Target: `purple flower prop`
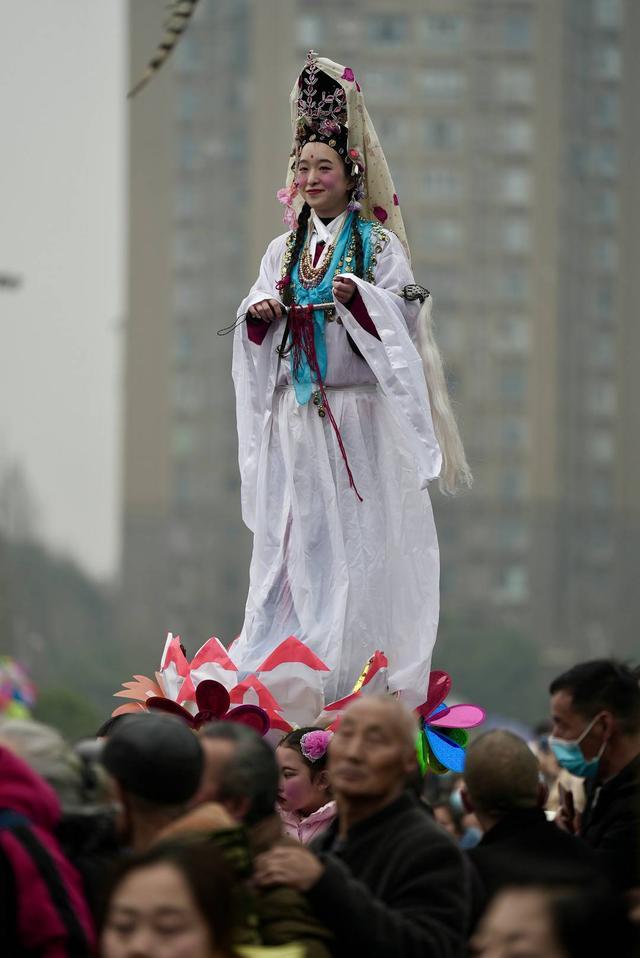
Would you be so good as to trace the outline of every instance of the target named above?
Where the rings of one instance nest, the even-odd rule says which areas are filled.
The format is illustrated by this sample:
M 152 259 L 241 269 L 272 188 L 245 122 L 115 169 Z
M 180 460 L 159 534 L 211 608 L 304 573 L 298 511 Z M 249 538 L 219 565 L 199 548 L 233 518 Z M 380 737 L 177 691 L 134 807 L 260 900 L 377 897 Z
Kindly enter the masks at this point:
M 325 730 L 318 730 L 305 733 L 300 740 L 300 745 L 302 754 L 308 761 L 315 762 L 322 758 L 326 752 L 333 733 Z

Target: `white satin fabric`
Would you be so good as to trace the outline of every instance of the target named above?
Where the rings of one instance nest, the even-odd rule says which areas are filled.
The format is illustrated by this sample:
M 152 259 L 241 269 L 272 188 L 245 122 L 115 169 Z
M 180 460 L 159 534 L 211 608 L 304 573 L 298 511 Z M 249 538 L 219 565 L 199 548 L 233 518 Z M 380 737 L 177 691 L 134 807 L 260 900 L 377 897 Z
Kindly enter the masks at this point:
M 284 320 L 271 325 L 261 346 L 250 342 L 245 323 L 236 328 L 232 370 L 236 390 L 243 519 L 254 534 L 249 590 L 242 633 L 234 645 L 234 660 L 242 670 L 255 670 L 282 640 L 292 634 L 307 644 L 332 670 L 326 674 L 325 704 L 350 692 L 369 656 L 378 648 L 388 656 L 390 690 L 402 692 L 409 706 L 425 701 L 431 653 L 436 637 L 439 608 L 439 560 L 437 540 L 427 485 L 440 473 L 441 455 L 433 428 L 422 362 L 414 343 L 418 307 L 397 295 L 403 286 L 414 281 L 404 250 L 394 234 L 378 256 L 374 285 L 353 277 L 381 340 L 364 331 L 346 307 L 335 303 L 343 324 L 327 322 L 327 393 L 362 501 L 350 487 L 346 469 L 328 417 L 320 418 L 313 403 L 298 406 L 291 383 L 288 358 L 279 362 L 276 348 L 282 337 Z M 287 233 L 272 241 L 262 261 L 258 279 L 239 308 L 239 316 L 260 299 L 280 297 L 276 289 Z M 348 331 L 362 356 L 355 355 L 344 332 Z

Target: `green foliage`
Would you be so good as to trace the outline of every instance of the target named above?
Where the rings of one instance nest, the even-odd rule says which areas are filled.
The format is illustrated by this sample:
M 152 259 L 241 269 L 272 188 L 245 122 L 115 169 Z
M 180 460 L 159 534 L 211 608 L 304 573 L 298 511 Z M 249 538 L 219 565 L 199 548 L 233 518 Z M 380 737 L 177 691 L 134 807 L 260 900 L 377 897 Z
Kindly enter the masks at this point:
M 32 541 L 10 541 L 0 534 L 0 653 L 12 655 L 26 665 L 42 696 L 54 693 L 54 707 L 64 692 L 70 694 L 67 703 L 74 717 L 68 720 L 56 718 L 56 722 L 73 722 L 77 728 L 83 724 L 83 708 L 90 730 L 96 728 L 110 713 L 113 707 L 112 695 L 128 672 L 121 662 L 122 652 L 115 640 L 114 598 L 109 589 L 92 580 L 74 562 L 51 554 L 42 546 Z
M 441 626 L 434 652 L 433 668 L 448 671 L 453 678 L 453 693 L 456 699 L 469 701 L 480 705 L 490 713 L 496 713 L 527 723 L 535 722 L 546 715 L 548 706 L 539 658 L 539 651 L 531 639 L 516 631 L 498 627 L 494 628 L 480 627 L 457 621 L 445 621 Z
M 81 737 L 94 735 L 97 729 L 104 720 L 104 715 L 83 696 L 67 688 L 52 688 L 41 690 L 35 707 L 33 711 L 33 718 L 57 729 L 70 741 Z

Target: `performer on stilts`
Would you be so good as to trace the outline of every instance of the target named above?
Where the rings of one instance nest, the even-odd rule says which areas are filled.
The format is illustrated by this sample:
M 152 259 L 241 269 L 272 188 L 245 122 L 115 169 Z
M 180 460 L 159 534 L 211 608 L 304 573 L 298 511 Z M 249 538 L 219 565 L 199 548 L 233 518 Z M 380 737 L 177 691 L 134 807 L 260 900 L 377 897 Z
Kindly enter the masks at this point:
M 263 258 L 258 278 L 239 308 L 234 344 L 233 373 L 236 392 L 243 517 L 254 536 L 249 592 L 242 631 L 232 651 L 240 669 L 255 670 L 286 636 L 295 635 L 327 665 L 325 703 L 348 694 L 370 655 L 379 648 L 389 657 L 389 690 L 401 693 L 411 707 L 424 701 L 439 612 L 439 555 L 428 484 L 439 476 L 445 492 L 471 480 L 448 398 L 439 354 L 432 336 L 429 293 L 414 283 L 399 202 L 379 143 L 353 72 L 312 52 L 291 94 L 294 135 L 287 187 L 279 192 L 290 231 L 272 240 Z

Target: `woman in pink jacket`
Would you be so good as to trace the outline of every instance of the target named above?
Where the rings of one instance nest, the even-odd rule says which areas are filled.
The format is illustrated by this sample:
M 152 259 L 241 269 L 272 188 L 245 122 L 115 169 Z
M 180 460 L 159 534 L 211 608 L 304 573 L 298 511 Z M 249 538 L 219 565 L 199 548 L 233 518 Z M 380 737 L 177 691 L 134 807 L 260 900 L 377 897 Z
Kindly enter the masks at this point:
M 0 954 L 7 957 L 25 955 L 41 958 L 87 958 L 94 953 L 94 931 L 78 873 L 64 856 L 53 832 L 60 818 L 60 804 L 53 789 L 20 758 L 5 747 L 0 746 Z
M 306 845 L 329 826 L 336 814 L 335 803 L 332 799 L 326 766 L 327 760 L 327 749 L 332 733 L 320 728 L 306 727 L 288 733 L 275 750 L 280 770 L 280 781 L 278 801 L 278 808 L 286 834 Z

